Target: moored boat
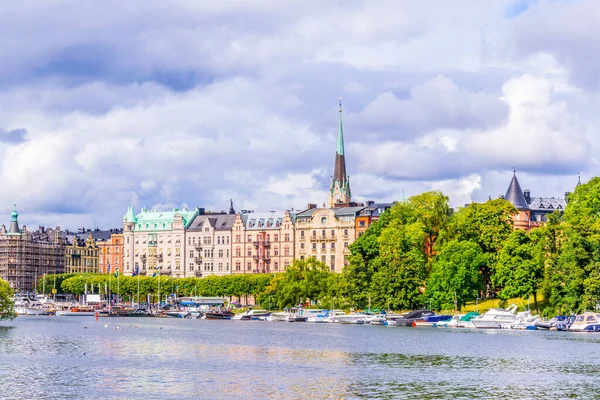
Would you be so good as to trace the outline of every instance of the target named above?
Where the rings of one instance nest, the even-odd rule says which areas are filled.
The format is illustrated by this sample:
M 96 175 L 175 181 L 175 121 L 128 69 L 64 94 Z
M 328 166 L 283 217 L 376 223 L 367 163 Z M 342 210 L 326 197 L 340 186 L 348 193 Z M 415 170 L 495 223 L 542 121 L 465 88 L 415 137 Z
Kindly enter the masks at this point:
M 224 310 L 226 311 L 214 311 L 206 312 L 204 315 L 204 319 L 215 320 L 231 320 L 234 316 L 235 315 L 233 312 Z
M 475 328 L 482 329 L 498 329 L 502 328 L 502 324 L 509 324 L 515 322 L 517 318 L 515 314 L 517 307 L 516 305 L 512 305 L 506 309 L 496 308 L 492 308 L 482 315 L 471 320 Z
M 427 326 L 431 326 L 429 327 L 435 326 L 435 324 L 442 322 L 447 322 L 451 320 L 453 316 L 449 315 L 431 315 L 424 317 L 424 318 L 413 321 L 412 326 L 414 327 Z
M 399 316 L 398 318 L 395 318 L 396 326 L 412 326 L 412 323 L 417 320 L 422 319 L 429 316 L 435 315 L 433 311 L 429 310 L 414 310 L 409 312 L 403 316 Z
M 569 331 L 582 332 L 600 332 L 600 315 L 590 312 L 586 312 L 576 316 L 574 321 L 569 328 Z
M 538 320 L 535 325 L 536 325 L 537 329 L 544 330 L 556 330 L 563 331 L 568 329 L 568 316 L 556 316 L 548 320 Z
M 233 317 L 234 320 L 264 320 L 271 315 L 271 313 L 265 310 L 257 309 L 252 309 L 252 308 L 241 314 L 238 314 Z
M 93 316 L 100 313 L 92 307 L 88 306 L 73 306 L 66 310 L 60 310 L 56 311 L 56 316 Z

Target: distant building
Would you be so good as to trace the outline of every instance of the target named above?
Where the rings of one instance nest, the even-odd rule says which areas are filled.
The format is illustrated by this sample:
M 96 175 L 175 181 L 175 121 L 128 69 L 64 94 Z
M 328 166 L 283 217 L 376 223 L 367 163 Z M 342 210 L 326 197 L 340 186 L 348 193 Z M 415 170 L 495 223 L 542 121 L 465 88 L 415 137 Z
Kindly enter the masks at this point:
M 70 243 L 66 243 L 65 252 L 65 269 L 67 273 L 96 273 L 100 272 L 99 265 L 99 249 L 91 233 L 88 233 L 87 240 L 81 239 L 77 236 L 72 239 Z
M 198 209 L 192 210 L 183 210 L 175 209 L 168 211 L 148 210 L 144 208 L 136 215 L 130 205 L 123 220 L 123 232 L 124 248 L 123 263 L 124 267 L 123 271 L 125 275 L 132 275 L 138 268 L 141 275 L 152 275 L 160 267 L 160 274 L 176 277 L 194 276 L 193 272 L 186 269 L 187 261 L 185 250 L 185 230 L 198 213 Z
M 335 158 L 334 173 L 332 177 L 330 185 L 329 204 L 330 208 L 350 205 L 351 201 L 351 194 L 349 178 L 346 173 L 346 169 L 344 145 L 342 118 L 342 110 L 341 99 L 340 97 L 339 112 L 339 129 L 338 133 L 336 154 Z
M 289 211 L 258 213 L 244 210 L 237 214 L 232 229 L 232 262 L 234 274 L 282 272 L 294 261 L 294 214 Z
M 187 270 L 191 276 L 204 277 L 210 275 L 222 275 L 231 274 L 231 267 L 232 263 L 231 254 L 231 243 L 232 227 L 236 218 L 235 212 L 232 204 L 229 214 L 221 213 L 206 213 L 204 209 L 199 209 L 198 213 L 190 223 L 186 229 L 186 254 Z
M 113 273 L 118 269 L 120 271 L 124 271 L 123 266 L 123 259 L 124 249 L 123 234 L 121 229 L 112 229 L 104 231 L 95 230 L 92 234 L 99 249 L 99 267 L 100 273 L 107 273 L 110 265 L 110 272 Z
M 37 283 L 44 274 L 64 273 L 65 268 L 64 239 L 60 228 L 47 229 L 41 226 L 35 231 L 28 231 L 25 225 L 21 231 L 18 222 L 18 215 L 16 205 L 11 215 L 11 223 L 8 231 L 3 224 L 0 228 L 0 277 L 8 282 L 13 288 L 25 292 L 30 292 L 37 289 Z
M 384 212 L 393 206 L 394 203 L 377 203 L 369 201 L 366 206 L 360 212 L 356 218 L 356 236 L 357 238 L 363 234 L 370 227 L 373 222 L 377 221 Z
M 511 203 L 519 212 L 513 216 L 514 228 L 527 231 L 543 225 L 547 220 L 547 216 L 555 211 L 563 212 L 567 204 L 567 199 L 568 193 L 565 193 L 565 198 L 551 197 L 532 197 L 529 190 L 522 190 L 515 172 L 505 195 L 503 198 Z
M 296 245 L 295 258 L 301 260 L 313 257 L 329 266 L 331 271 L 340 272 L 347 263 L 347 257 L 350 253 L 349 246 L 356 240 L 356 218 L 365 207 L 318 208 L 313 204 L 309 204 L 308 209 L 297 214 L 296 218 L 295 231 Z

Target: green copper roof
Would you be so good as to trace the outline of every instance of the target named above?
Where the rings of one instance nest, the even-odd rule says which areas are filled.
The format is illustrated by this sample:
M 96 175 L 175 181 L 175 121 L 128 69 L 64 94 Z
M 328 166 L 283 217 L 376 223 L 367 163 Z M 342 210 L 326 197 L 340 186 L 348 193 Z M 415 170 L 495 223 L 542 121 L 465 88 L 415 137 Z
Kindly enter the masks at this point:
M 132 205 L 130 204 L 125 217 L 126 218 L 126 222 L 130 223 L 134 223 L 137 222 L 137 219 L 134 212 Z
M 18 213 L 16 208 L 16 204 L 14 204 L 13 212 L 11 214 L 11 222 L 18 222 Z
M 339 131 L 337 143 L 337 152 L 338 154 L 343 156 L 344 154 L 344 146 L 343 135 L 342 114 L 342 110 L 341 99 L 340 97 L 340 102 L 339 107 L 340 105 L 339 112 Z
M 142 212 L 137 215 L 135 229 L 137 231 L 152 231 L 171 230 L 173 227 L 173 221 L 176 214 L 182 215 L 184 226 L 185 229 L 196 214 L 197 210 L 190 211 L 186 210 L 181 211 L 176 209 L 171 211 L 153 211 L 142 209 Z

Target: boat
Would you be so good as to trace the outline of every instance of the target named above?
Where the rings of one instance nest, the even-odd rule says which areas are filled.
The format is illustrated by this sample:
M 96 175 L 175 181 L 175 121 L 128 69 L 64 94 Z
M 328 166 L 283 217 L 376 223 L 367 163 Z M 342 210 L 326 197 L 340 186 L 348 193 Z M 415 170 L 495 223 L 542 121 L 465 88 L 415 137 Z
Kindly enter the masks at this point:
M 304 314 L 304 309 L 300 308 L 292 307 L 294 308 L 287 308 L 283 310 L 285 311 L 273 313 L 271 315 L 271 320 L 273 321 L 296 322 L 305 322 L 307 318 Z M 319 312 L 322 310 L 310 310 Z M 296 317 L 298 320 L 296 321 Z M 304 321 L 301 320 L 304 319 Z
M 290 313 L 286 318 L 287 323 L 288 322 L 307 322 L 309 316 L 314 316 L 323 310 L 311 310 L 309 313 L 308 311 L 305 315 L 305 310 L 301 308 L 297 309 L 294 313 Z
M 422 319 L 426 317 L 435 315 L 434 311 L 428 310 L 414 310 L 409 312 L 403 316 L 400 316 L 394 319 L 396 323 L 395 325 L 400 326 L 412 326 L 412 323 L 417 320 Z
M 32 316 L 53 315 L 55 311 L 49 304 L 44 304 L 40 301 L 36 299 L 25 297 L 19 296 L 15 298 L 14 306 L 15 314 L 23 316 Z
M 94 316 L 97 312 L 99 316 L 99 312 L 90 306 L 73 306 L 66 310 L 60 310 L 56 311 L 56 316 Z
M 538 320 L 535 324 L 537 329 L 542 330 L 553 330 L 564 331 L 568 329 L 569 322 L 569 318 L 566 316 L 556 316 L 548 320 Z
M 233 317 L 234 320 L 264 320 L 271 315 L 271 313 L 265 310 L 257 309 L 253 309 L 251 308 L 245 312 L 241 314 L 238 314 Z
M 506 323 L 500 325 L 504 329 L 532 330 L 537 330 L 536 323 L 542 318 L 538 316 L 533 316 L 530 311 L 517 312 L 515 321 L 511 323 Z
M 586 312 L 576 316 L 574 321 L 569 328 L 569 331 L 580 332 L 596 332 L 600 331 L 600 315 L 590 312 Z
M 362 313 L 351 313 L 353 314 L 349 314 L 337 315 L 335 316 L 335 320 L 337 323 L 344 324 L 364 324 L 365 321 L 370 315 Z
M 428 326 L 432 327 L 436 324 L 442 322 L 447 322 L 453 319 L 451 315 L 431 315 L 425 317 L 421 319 L 414 320 L 412 324 L 413 327 L 419 327 Z
M 386 318 L 386 314 L 375 314 L 377 315 L 372 315 L 367 318 L 364 320 L 364 324 L 373 325 L 380 325 L 387 326 L 388 322 Z
M 211 311 L 204 313 L 204 319 L 215 320 L 230 320 L 234 317 L 234 313 L 230 311 L 225 310 L 223 311 Z
M 517 307 L 516 305 L 512 305 L 506 309 L 498 308 L 492 308 L 482 315 L 471 320 L 475 328 L 482 329 L 498 329 L 502 328 L 502 324 L 509 324 L 515 322 L 517 318 L 515 314 Z

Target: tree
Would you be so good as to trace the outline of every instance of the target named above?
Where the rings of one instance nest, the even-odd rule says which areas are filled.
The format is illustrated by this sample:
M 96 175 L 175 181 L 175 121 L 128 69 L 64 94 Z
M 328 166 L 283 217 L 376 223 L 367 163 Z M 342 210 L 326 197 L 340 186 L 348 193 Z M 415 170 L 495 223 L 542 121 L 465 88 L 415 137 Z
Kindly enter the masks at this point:
M 534 302 L 534 308 L 538 310 L 537 293 L 542 282 L 544 271 L 543 244 L 543 231 L 539 231 L 535 229 L 529 234 L 521 230 L 514 230 L 506 241 L 504 246 L 499 255 L 493 278 L 493 281 L 496 287 L 501 289 L 499 293 L 499 299 L 506 300 L 515 297 L 528 297 L 533 296 Z
M 14 292 L 10 285 L 7 281 L 0 279 L 0 320 L 10 320 L 15 318 L 16 314 L 14 308 Z
M 513 205 L 504 199 L 496 199 L 481 203 L 472 203 L 452 215 L 450 222 L 450 237 L 460 241 L 470 241 L 476 243 L 487 257 L 487 263 L 480 268 L 484 287 L 483 298 L 493 292 L 491 277 L 497 260 L 497 256 L 504 245 L 505 241 L 513 231 L 513 225 L 512 216 L 518 212 Z
M 487 257 L 476 243 L 468 241 L 459 241 L 453 240 L 444 244 L 433 265 L 431 274 L 427 282 L 426 295 L 435 309 L 449 309 L 454 308 L 454 300 L 459 311 L 468 301 L 477 297 L 483 286 L 480 270 L 487 262 Z

